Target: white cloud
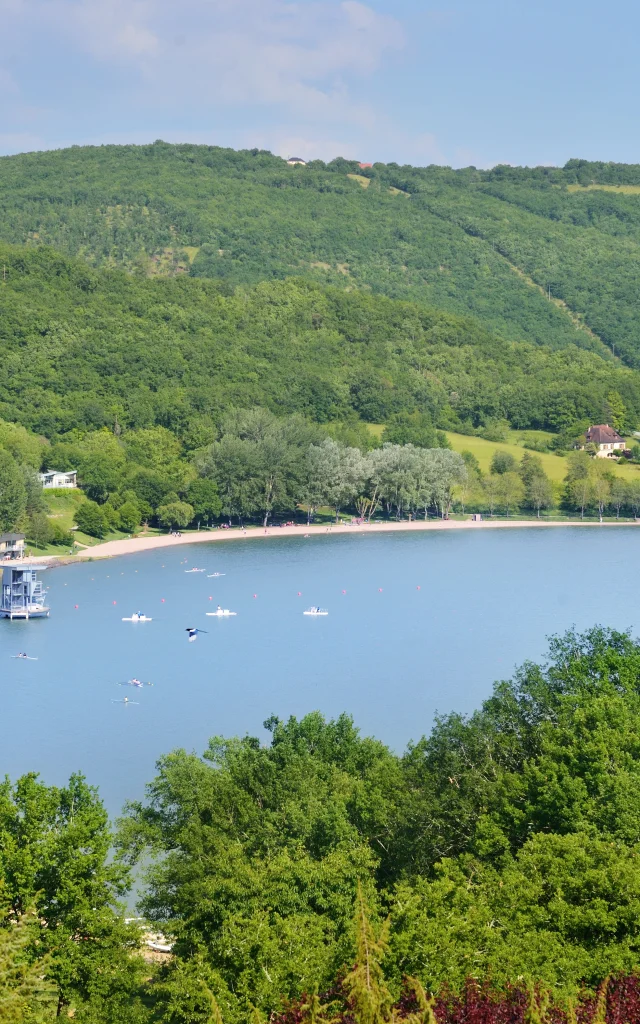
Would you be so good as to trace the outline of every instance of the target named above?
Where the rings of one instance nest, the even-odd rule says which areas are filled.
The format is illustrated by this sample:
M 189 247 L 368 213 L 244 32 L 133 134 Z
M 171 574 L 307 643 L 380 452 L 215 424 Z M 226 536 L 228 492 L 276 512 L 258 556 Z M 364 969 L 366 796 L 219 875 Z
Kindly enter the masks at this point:
M 161 138 L 245 147 L 258 146 L 282 154 L 329 160 L 338 155 L 366 160 L 393 159 L 421 164 L 445 161 L 436 138 L 416 124 L 415 132 L 400 129 L 395 119 L 368 97 L 370 80 L 407 48 L 403 28 L 396 19 L 377 10 L 364 0 L 183 0 L 179 5 L 173 0 L 0 0 L 6 52 L 29 54 L 34 38 L 44 43 L 43 49 L 71 67 L 81 57 L 84 77 L 97 101 L 98 116 L 77 121 L 73 113 L 83 108 L 82 90 L 58 91 L 59 124 L 54 115 L 43 118 L 41 130 L 53 142 L 72 133 L 74 142 Z M 0 130 L 18 137 L 26 122 L 22 117 L 0 125 Z M 87 59 L 97 74 L 87 71 Z
M 404 43 L 402 28 L 395 19 L 378 13 L 358 0 L 232 0 L 184 0 L 179 6 L 172 0 L 22 0 L 0 0 L 13 17 L 14 25 L 29 16 L 33 24 L 46 23 L 53 35 L 63 36 L 77 48 L 105 63 L 125 62 L 141 75 L 141 81 L 185 94 L 185 86 L 206 88 L 211 100 L 309 105 L 312 110 L 345 101 L 345 79 L 374 73 L 387 52 L 400 49 Z

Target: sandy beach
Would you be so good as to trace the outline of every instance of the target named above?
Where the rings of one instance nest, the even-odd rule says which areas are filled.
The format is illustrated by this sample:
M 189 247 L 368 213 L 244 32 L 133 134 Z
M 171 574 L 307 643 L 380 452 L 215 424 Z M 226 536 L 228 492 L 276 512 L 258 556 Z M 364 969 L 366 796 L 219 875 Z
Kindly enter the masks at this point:
M 533 519 L 516 521 L 486 520 L 479 522 L 468 520 L 435 520 L 389 523 L 321 525 L 305 525 L 247 529 L 233 528 L 184 533 L 180 536 L 158 535 L 110 541 L 84 549 L 77 554 L 73 560 L 82 560 L 112 557 L 154 549 L 199 543 L 229 542 L 237 540 L 265 539 L 294 536 L 303 539 L 307 536 L 316 535 L 332 536 L 342 534 L 407 531 L 438 531 L 512 529 L 532 528 L 539 529 L 575 527 L 590 527 L 635 526 L 639 523 L 610 521 L 601 524 L 593 521 L 549 521 Z M 68 556 L 41 556 L 32 560 L 54 564 L 61 561 L 68 560 Z

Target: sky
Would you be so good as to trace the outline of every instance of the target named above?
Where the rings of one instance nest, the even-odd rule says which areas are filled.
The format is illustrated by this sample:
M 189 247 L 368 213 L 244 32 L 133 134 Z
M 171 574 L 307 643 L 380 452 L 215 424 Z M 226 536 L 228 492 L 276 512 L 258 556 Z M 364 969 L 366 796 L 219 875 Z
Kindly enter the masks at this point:
M 244 148 L 260 147 L 281 155 L 329 160 L 339 155 L 366 161 L 489 167 L 497 163 L 563 165 L 570 157 L 640 163 L 639 107 L 640 63 L 636 58 L 640 4 L 622 0 L 612 7 L 597 0 L 435 0 L 163 0 L 0 0 L 0 154 L 102 143 L 189 142 Z

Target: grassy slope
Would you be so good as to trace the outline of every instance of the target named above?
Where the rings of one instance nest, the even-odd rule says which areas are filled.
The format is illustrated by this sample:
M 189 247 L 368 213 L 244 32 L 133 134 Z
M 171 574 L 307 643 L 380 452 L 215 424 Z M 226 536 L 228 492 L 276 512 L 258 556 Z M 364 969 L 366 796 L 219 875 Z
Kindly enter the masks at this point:
M 485 473 L 489 471 L 492 458 L 496 450 L 511 453 L 519 462 L 526 450 L 521 444 L 493 442 L 478 437 L 463 435 L 448 431 L 446 435 L 453 449 L 459 452 L 466 450 L 472 452 L 478 460 L 481 470 Z M 558 483 L 563 481 L 567 471 L 566 458 L 548 453 L 530 452 L 539 458 L 548 477 L 553 481 Z M 619 465 L 613 462 L 611 468 L 615 474 L 627 479 L 637 479 L 640 467 L 628 464 Z M 549 436 L 542 432 L 530 432 L 531 434 L 538 433 L 542 437 Z

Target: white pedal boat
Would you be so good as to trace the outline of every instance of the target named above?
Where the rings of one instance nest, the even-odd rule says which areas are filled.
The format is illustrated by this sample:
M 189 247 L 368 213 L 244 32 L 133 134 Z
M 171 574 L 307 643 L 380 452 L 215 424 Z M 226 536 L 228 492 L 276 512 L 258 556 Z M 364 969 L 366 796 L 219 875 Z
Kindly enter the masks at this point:
M 210 617 L 229 617 L 236 616 L 236 612 L 225 609 L 218 609 L 212 612 L 207 612 L 206 615 Z
M 326 616 L 329 614 L 327 609 L 323 609 L 318 607 L 311 607 L 303 612 L 303 615 L 310 616 Z
M 225 573 L 215 572 L 215 573 L 207 575 L 207 578 L 217 578 L 222 577 L 226 575 Z
M 153 618 L 135 613 L 130 617 L 123 617 L 121 621 L 128 622 L 151 622 Z

